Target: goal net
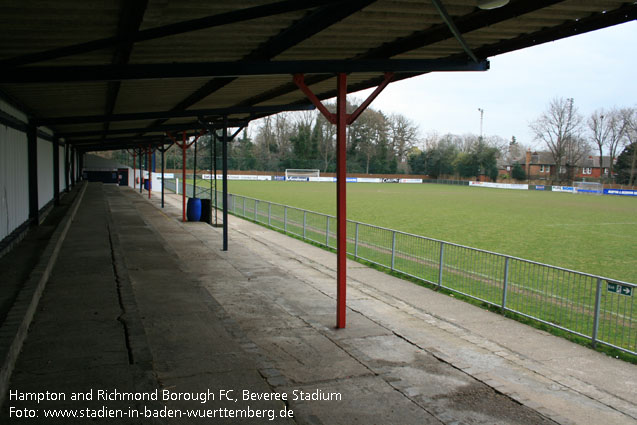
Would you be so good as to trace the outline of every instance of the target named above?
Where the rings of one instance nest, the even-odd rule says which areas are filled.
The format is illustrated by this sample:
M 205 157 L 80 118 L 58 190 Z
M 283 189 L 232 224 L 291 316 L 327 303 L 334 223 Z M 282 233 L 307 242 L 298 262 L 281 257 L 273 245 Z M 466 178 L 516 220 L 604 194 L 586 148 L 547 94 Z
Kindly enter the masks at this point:
M 316 169 L 285 169 L 285 177 L 286 181 L 309 181 L 309 177 L 320 177 L 320 170 Z
M 593 182 L 574 182 L 573 189 L 573 193 L 583 194 L 598 195 L 603 195 L 603 186 L 601 183 Z

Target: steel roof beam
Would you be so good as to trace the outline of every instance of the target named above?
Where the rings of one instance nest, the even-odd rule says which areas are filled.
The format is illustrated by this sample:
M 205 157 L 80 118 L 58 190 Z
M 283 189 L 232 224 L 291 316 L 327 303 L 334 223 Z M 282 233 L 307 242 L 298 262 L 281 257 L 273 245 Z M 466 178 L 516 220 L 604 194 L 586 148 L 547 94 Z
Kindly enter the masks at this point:
M 107 144 L 113 141 L 118 141 L 131 140 L 140 143 L 146 143 L 143 141 L 163 137 L 163 133 L 169 132 L 198 131 L 202 129 L 215 128 L 220 129 L 224 126 L 221 120 L 215 121 L 206 121 L 205 125 L 197 121 L 180 124 L 159 126 L 148 131 L 155 133 L 161 132 L 162 134 L 153 134 L 129 137 L 115 137 L 102 139 L 101 137 L 97 138 L 79 139 L 72 139 L 69 137 L 65 138 L 70 144 L 77 145 L 96 144 L 103 143 Z M 247 125 L 250 119 L 237 119 L 228 121 L 230 127 L 241 127 Z
M 262 106 L 234 107 L 207 109 L 197 109 L 181 111 L 167 111 L 115 114 L 111 115 L 111 121 L 131 121 L 162 118 L 168 119 L 175 118 L 220 116 L 241 114 L 277 113 L 282 111 L 305 110 L 312 110 L 315 106 L 305 103 L 299 104 L 289 104 Z M 41 126 L 54 125 L 66 125 L 96 123 L 104 122 L 104 115 L 87 115 L 85 116 L 75 116 L 52 118 L 37 120 L 37 125 Z
M 360 10 L 377 0 L 352 0 L 345 2 L 341 1 L 321 8 L 309 14 L 263 44 L 241 59 L 243 60 L 260 61 L 270 60 L 279 54 Z M 174 110 L 184 110 L 202 100 L 232 82 L 236 78 L 214 78 L 195 91 L 173 107 Z M 297 0 L 298 3 L 306 3 Z
M 285 0 L 279 2 L 223 13 L 176 23 L 140 31 L 133 37 L 132 42 L 146 41 L 194 31 L 272 16 L 316 7 L 332 3 L 340 3 L 336 0 Z M 111 47 L 130 40 L 125 36 L 118 35 L 110 37 L 44 51 L 22 55 L 11 58 L 0 60 L 0 65 L 16 66 L 30 64 L 63 57 L 71 56 Z
M 457 18 L 454 21 L 456 28 L 462 34 L 495 24 L 560 3 L 566 0 L 537 0 L 533 1 L 519 0 L 513 0 L 507 6 L 491 10 L 479 10 Z M 356 57 L 358 59 L 385 58 L 390 57 L 449 39 L 454 36 L 446 24 L 439 24 L 413 34 L 382 45 L 366 52 Z
M 475 62 L 478 62 L 478 59 L 472 51 L 465 40 L 460 31 L 459 31 L 450 15 L 448 13 L 441 0 L 431 0 L 441 17 L 451 32 L 460 44 L 469 57 Z
M 129 1 L 123 2 L 120 12 L 117 39 L 127 40 L 118 44 L 113 54 L 112 65 L 123 65 L 128 64 L 133 47 L 134 42 L 133 40 L 141 25 L 148 4 L 148 0 L 142 0 L 138 1 Z M 110 126 L 110 121 L 109 117 L 113 114 L 121 86 L 121 81 L 110 81 L 107 88 L 105 108 L 106 121 L 104 123 L 103 128 L 106 133 Z
M 71 132 L 66 133 L 62 132 L 59 133 L 59 137 L 63 137 L 75 141 L 79 141 L 78 138 L 97 136 L 101 136 L 133 134 L 143 131 L 147 133 L 166 132 L 171 131 L 192 130 L 194 127 L 201 128 L 203 125 L 198 125 L 193 122 L 188 123 L 165 125 L 161 125 L 154 127 L 126 128 L 128 129 L 112 129 L 106 132 L 102 130 Z M 233 122 L 244 122 L 247 120 L 243 119 L 244 120 L 233 120 Z M 308 108 L 303 108 L 301 110 L 305 110 Z
M 483 71 L 488 69 L 488 62 L 471 63 L 464 60 L 434 59 L 377 59 L 375 60 L 330 60 L 222 62 L 192 63 L 146 64 L 40 67 L 24 67 L 9 69 L 5 68 L 0 74 L 0 83 L 43 83 L 140 80 L 178 78 L 193 78 L 209 76 L 231 77 L 263 75 L 308 74 L 326 74 L 364 72 L 421 72 L 444 71 Z
M 461 33 L 472 31 L 483 27 L 503 22 L 509 19 L 563 2 L 565 0 L 538 0 L 531 2 L 520 0 L 513 0 L 510 4 L 499 9 L 489 10 L 480 10 L 455 19 L 456 26 Z M 440 24 L 384 44 L 353 57 L 352 59 L 364 59 L 387 58 L 412 50 L 446 40 L 453 36 L 446 24 Z M 290 93 L 299 90 L 294 83 L 286 83 L 271 90 L 240 102 L 235 106 L 242 106 L 264 102 Z M 318 84 L 332 77 L 330 76 L 321 76 L 317 75 L 306 78 L 306 85 Z M 397 74 L 394 80 L 408 78 L 419 74 L 413 74 L 408 76 Z M 360 89 L 372 87 L 372 85 L 363 87 L 359 84 Z M 334 93 L 327 97 L 335 97 Z M 320 94 L 320 98 L 327 98 Z M 481 57 L 489 57 L 485 55 Z

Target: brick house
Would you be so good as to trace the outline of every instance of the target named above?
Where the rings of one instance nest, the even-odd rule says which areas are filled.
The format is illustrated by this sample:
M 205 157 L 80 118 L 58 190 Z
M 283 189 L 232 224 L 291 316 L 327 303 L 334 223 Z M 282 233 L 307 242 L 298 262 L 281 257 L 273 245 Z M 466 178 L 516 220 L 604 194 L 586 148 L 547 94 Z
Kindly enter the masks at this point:
M 523 166 L 528 180 L 550 180 L 552 173 L 556 173 L 556 165 L 551 152 L 546 151 L 534 152 L 528 150 L 524 156 L 509 159 L 508 161 L 504 160 L 498 162 L 499 172 L 500 175 L 511 175 L 512 168 L 516 162 Z M 573 176 L 576 179 L 599 179 L 601 176 L 608 177 L 609 171 L 610 157 L 606 156 L 602 157 L 602 167 L 600 167 L 599 156 L 590 155 L 577 163 Z M 561 164 L 560 174 L 566 173 L 565 158 Z
M 578 173 L 576 174 L 576 178 L 587 178 L 598 179 L 602 177 L 608 178 L 610 171 L 610 156 L 602 156 L 602 167 L 600 167 L 600 160 L 599 156 L 591 155 L 583 160 L 578 168 Z

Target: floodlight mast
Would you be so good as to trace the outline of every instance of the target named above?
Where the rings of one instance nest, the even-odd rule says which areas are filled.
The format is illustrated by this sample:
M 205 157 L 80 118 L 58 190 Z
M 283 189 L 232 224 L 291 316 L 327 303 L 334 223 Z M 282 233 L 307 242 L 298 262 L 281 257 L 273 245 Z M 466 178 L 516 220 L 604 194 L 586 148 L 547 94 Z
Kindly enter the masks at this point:
M 484 109 L 480 108 L 478 108 L 478 110 L 480 113 L 480 141 L 484 140 L 483 139 L 483 121 Z

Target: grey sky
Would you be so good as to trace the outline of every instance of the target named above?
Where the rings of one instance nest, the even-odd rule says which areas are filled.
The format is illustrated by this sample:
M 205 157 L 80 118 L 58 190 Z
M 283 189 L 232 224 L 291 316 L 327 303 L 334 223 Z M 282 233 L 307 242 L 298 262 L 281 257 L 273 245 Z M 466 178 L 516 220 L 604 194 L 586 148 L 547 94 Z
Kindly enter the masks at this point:
M 484 136 L 495 135 L 510 139 L 513 134 L 522 144 L 542 147 L 533 140 L 528 124 L 543 112 L 553 97 L 573 97 L 579 110 L 585 117 L 598 108 L 637 106 L 637 21 L 628 23 L 490 58 L 492 69 L 486 72 L 464 73 L 434 73 L 390 84 L 371 106 L 388 114 L 395 112 L 405 115 L 418 125 L 422 136 L 430 132 L 462 134 L 469 133 L 479 134 L 480 128 L 480 115 L 478 108 L 484 109 Z M 368 91 L 353 94 L 362 99 Z

